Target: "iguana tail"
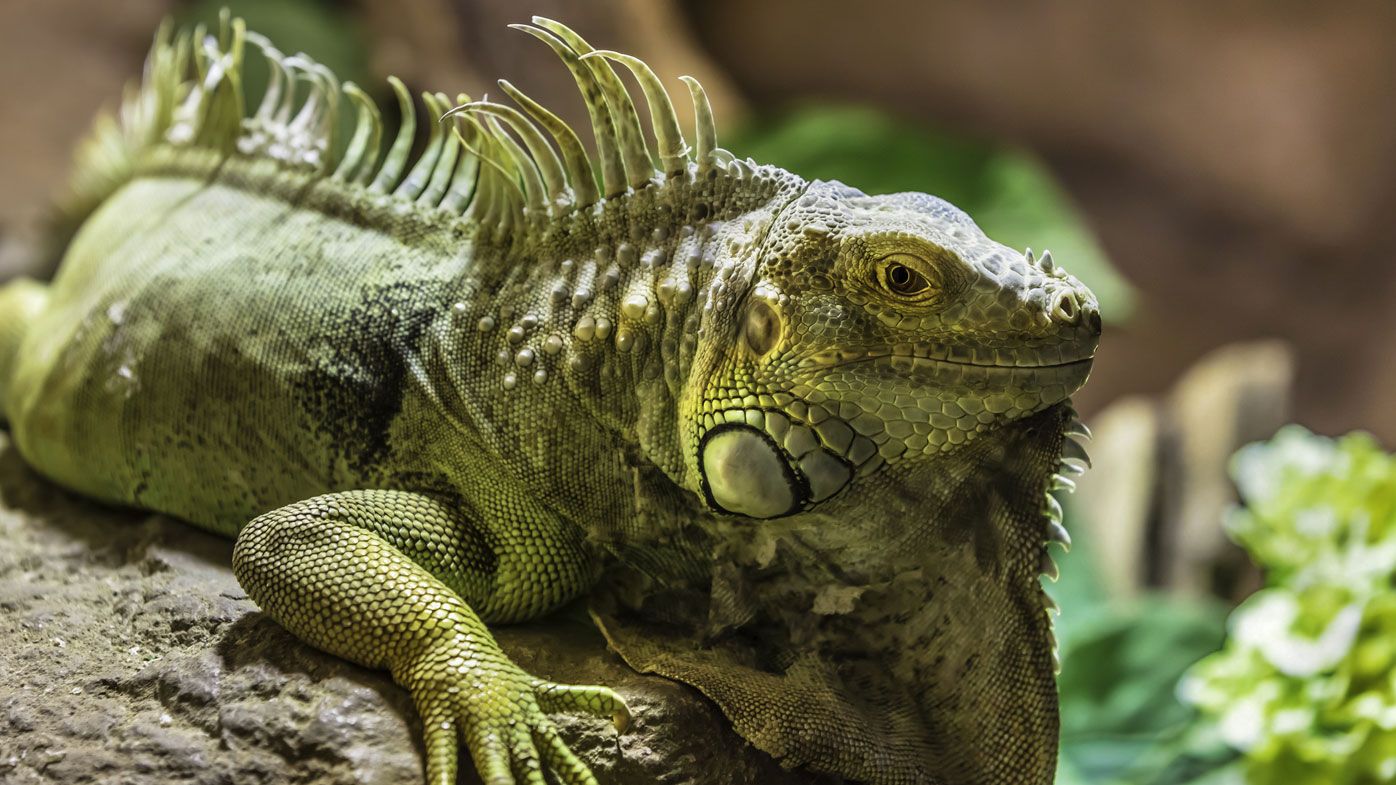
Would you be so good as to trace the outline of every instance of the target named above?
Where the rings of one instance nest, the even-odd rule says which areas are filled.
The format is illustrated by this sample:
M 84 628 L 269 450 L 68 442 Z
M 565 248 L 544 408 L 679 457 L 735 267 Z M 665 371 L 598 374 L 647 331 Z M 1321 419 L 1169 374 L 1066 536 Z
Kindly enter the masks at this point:
M 48 300 L 48 286 L 28 278 L 19 278 L 0 287 L 0 423 L 7 423 L 6 404 L 8 392 L 19 354 L 19 347 L 28 328 L 38 317 Z

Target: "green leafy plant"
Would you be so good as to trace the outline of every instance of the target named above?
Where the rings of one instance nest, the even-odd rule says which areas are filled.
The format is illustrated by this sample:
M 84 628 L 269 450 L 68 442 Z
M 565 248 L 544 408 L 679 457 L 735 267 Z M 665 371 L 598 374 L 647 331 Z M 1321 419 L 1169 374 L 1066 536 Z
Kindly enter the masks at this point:
M 1246 447 L 1235 457 L 1232 471 L 1245 504 L 1227 522 L 1229 532 L 1266 571 L 1267 585 L 1232 613 L 1226 646 L 1194 667 L 1180 685 L 1180 695 L 1214 722 L 1221 739 L 1242 753 L 1242 770 L 1251 785 L 1372 785 L 1396 781 L 1396 546 L 1396 461 L 1366 435 L 1356 434 L 1332 441 L 1291 425 L 1267 443 Z
M 1177 698 L 1177 680 L 1198 660 L 1220 648 L 1224 635 L 1225 610 L 1220 603 L 1153 594 L 1129 603 L 1113 602 L 1095 579 L 1090 539 L 1083 538 L 1061 558 L 1062 579 L 1048 589 L 1063 610 L 1055 625 L 1063 659 L 1060 677 L 1062 740 L 1057 785 L 1203 785 L 1202 776 L 1224 768 L 1235 756 L 1197 721 L 1197 711 Z M 1066 506 L 1069 518 L 1075 508 Z

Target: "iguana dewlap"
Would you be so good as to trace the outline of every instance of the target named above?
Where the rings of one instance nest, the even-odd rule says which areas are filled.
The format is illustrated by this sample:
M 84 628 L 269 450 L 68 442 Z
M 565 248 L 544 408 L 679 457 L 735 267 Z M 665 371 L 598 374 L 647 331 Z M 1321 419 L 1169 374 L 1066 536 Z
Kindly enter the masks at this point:
M 80 152 L 75 210 L 86 215 L 53 282 L 17 281 L 0 290 L 0 413 L 25 461 L 56 482 L 99 500 L 164 512 L 236 538 L 233 569 L 251 598 L 304 641 L 367 666 L 385 668 L 411 693 L 424 723 L 428 781 L 453 783 L 461 740 L 488 783 L 595 782 L 546 715 L 577 709 L 627 722 L 626 704 L 608 688 L 567 686 L 533 678 L 504 657 L 484 624 L 533 618 L 588 593 L 606 636 L 631 665 L 691 683 L 717 702 L 747 739 L 788 763 L 871 783 L 1050 783 L 1056 763 L 1057 716 L 1051 632 L 1039 579 L 1049 541 L 1066 539 L 1051 491 L 1084 462 L 1068 397 L 1085 382 L 1101 327 L 1094 296 L 1051 260 L 992 243 L 962 211 L 923 193 L 875 196 L 738 159 L 719 147 L 703 89 L 686 77 L 697 121 L 690 145 L 658 77 L 636 58 L 594 50 L 568 28 L 544 18 L 519 27 L 553 49 L 575 76 L 593 121 L 594 156 L 563 121 L 504 81 L 511 105 L 424 93 L 431 141 L 414 159 L 415 108 L 397 80 L 403 127 L 382 157 L 378 107 L 304 55 L 288 56 L 226 16 L 219 32 L 159 33 L 142 82 Z M 251 45 L 269 60 L 273 81 L 259 107 L 245 106 L 240 75 Z M 612 63 L 644 93 L 648 129 Z M 352 139 L 334 139 L 338 112 L 357 113 Z

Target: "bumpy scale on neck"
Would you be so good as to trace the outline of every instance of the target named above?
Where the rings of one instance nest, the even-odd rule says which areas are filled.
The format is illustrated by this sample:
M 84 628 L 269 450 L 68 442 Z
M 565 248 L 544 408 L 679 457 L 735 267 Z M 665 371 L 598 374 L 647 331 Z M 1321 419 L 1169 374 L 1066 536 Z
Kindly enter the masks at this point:
M 703 176 L 697 167 L 603 201 L 590 210 L 539 223 L 538 239 L 512 243 L 508 250 L 483 246 L 476 249 L 478 271 L 476 302 L 457 306 L 479 334 L 473 350 L 493 358 L 491 382 L 505 395 L 531 385 L 560 384 L 594 417 L 678 482 L 684 467 L 678 436 L 677 402 L 695 366 L 711 360 L 716 346 L 727 345 L 734 310 L 755 269 L 755 253 L 772 219 L 804 186 L 803 180 L 779 169 L 741 165 L 737 175 Z

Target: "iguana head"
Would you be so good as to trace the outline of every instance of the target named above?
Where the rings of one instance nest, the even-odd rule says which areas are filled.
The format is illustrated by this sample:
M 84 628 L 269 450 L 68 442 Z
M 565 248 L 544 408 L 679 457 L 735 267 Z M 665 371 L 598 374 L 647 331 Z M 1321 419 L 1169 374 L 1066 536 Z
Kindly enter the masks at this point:
M 1044 254 L 1038 259 L 989 240 L 966 214 L 937 197 L 916 193 L 869 196 L 838 183 L 815 182 L 777 215 L 755 253 L 753 283 L 728 316 L 731 347 L 706 380 L 690 435 L 704 495 L 712 509 L 757 518 L 778 518 L 811 509 L 878 471 L 952 452 L 985 432 L 1065 400 L 1086 380 L 1102 326 L 1093 294 Z
M 718 229 L 714 237 L 721 260 L 706 299 L 693 372 L 680 409 L 691 482 L 714 514 L 704 520 L 712 576 L 693 593 L 655 594 L 639 617 L 689 615 L 690 637 L 661 645 L 626 635 L 624 620 L 604 621 L 613 644 L 632 664 L 686 681 L 715 699 L 747 739 L 785 760 L 864 782 L 947 785 L 1040 785 L 1051 782 L 1056 764 L 1058 721 L 1053 639 L 1040 579 L 1049 540 L 1065 540 L 1052 490 L 1064 458 L 1079 458 L 1069 397 L 1086 381 L 1102 326 L 1091 291 L 1044 256 L 1017 252 L 989 239 L 961 210 L 925 193 L 870 196 L 837 183 L 814 182 L 787 194 L 779 206 Z

